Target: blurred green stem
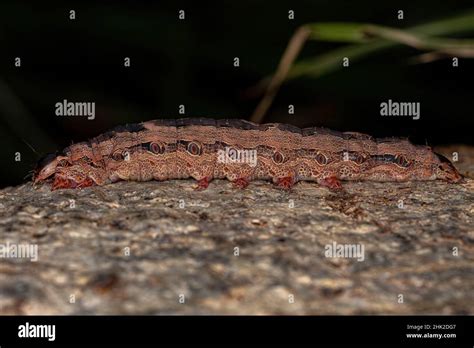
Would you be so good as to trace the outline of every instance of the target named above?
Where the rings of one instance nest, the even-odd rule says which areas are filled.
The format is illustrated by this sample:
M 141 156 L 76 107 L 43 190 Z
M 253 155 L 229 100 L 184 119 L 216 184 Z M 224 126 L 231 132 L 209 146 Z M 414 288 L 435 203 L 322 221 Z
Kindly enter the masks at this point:
M 467 57 L 474 57 L 474 48 L 472 40 L 461 40 L 432 38 L 436 36 L 474 31 L 474 10 L 463 15 L 416 26 L 403 30 L 362 23 L 312 23 L 300 27 L 292 37 L 283 55 L 276 72 L 271 78 L 266 77 L 263 81 L 269 81 L 264 95 L 251 118 L 253 122 L 260 123 L 271 104 L 282 83 L 286 80 L 304 76 L 316 78 L 336 70 L 342 67 L 341 61 L 343 57 L 349 57 L 352 62 L 373 53 L 402 44 L 408 45 L 423 50 L 432 50 L 446 54 Z M 307 39 L 336 42 L 350 42 L 355 44 L 342 47 L 317 57 L 303 60 L 294 65 L 293 63 Z

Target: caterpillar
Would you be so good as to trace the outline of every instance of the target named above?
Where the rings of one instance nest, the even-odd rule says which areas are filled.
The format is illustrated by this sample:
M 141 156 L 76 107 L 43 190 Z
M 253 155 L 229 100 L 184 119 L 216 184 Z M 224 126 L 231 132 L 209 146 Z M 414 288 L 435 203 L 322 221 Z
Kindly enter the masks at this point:
M 279 187 L 288 189 L 300 180 L 312 181 L 332 189 L 341 189 L 341 180 L 403 181 L 440 179 L 452 183 L 462 182 L 462 177 L 450 161 L 427 146 L 414 145 L 406 139 L 394 138 L 376 138 L 356 132 L 338 132 L 323 128 L 299 128 L 291 125 L 275 123 L 259 124 L 237 119 L 184 118 L 173 120 L 155 120 L 117 127 L 90 140 L 74 144 L 57 153 L 48 155 L 39 161 L 33 176 L 34 184 L 52 180 L 51 190 L 109 184 L 120 180 L 143 181 L 193 178 L 197 180 L 199 189 L 206 189 L 212 179 L 229 179 L 236 187 L 244 188 L 253 180 L 271 180 Z

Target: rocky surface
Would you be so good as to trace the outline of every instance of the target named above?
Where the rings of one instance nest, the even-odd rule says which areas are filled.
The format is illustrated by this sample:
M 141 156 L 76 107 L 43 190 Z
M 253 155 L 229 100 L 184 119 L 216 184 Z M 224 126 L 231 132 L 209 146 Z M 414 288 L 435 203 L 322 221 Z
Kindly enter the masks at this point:
M 254 182 L 245 190 L 234 189 L 227 181 L 214 181 L 206 191 L 195 191 L 193 181 L 122 183 L 79 190 L 50 191 L 48 186 L 33 187 L 31 183 L 0 190 L 0 253 L 0 314 L 385 314 L 474 314 L 474 180 L 468 178 L 464 184 L 457 185 L 440 182 L 382 183 L 345 183 L 345 191 L 336 193 L 311 183 L 301 182 L 290 191 L 275 189 L 270 183 Z M 19 244 L 38 246 L 38 261 L 5 255 L 6 249 Z M 362 254 L 329 257 L 327 248 L 347 244 L 364 249 Z M 465 148 L 459 164 L 465 175 L 472 175 L 472 148 Z

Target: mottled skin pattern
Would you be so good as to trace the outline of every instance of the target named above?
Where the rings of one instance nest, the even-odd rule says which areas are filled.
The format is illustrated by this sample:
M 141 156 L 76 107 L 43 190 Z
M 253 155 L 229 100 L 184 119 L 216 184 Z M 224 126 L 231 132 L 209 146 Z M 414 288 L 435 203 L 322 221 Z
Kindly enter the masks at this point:
M 441 179 L 453 183 L 461 182 L 462 177 L 447 159 L 435 153 L 428 146 L 417 146 L 404 139 L 376 139 L 364 134 L 347 132 L 342 133 L 320 128 L 299 128 L 283 124 L 266 124 L 260 125 L 241 120 L 218 120 L 198 118 L 196 119 L 158 120 L 116 128 L 89 141 L 75 144 L 64 149 L 62 153 L 48 156 L 40 162 L 34 176 L 35 184 L 53 178 L 52 189 L 88 187 L 94 185 L 102 185 L 122 180 L 142 181 L 193 178 L 198 180 L 198 188 L 204 189 L 213 178 L 226 178 L 242 189 L 252 180 L 271 180 L 281 188 L 289 188 L 301 180 L 313 181 L 333 189 L 341 188 L 340 180 L 400 181 Z M 248 160 L 233 161 L 225 160 L 218 156 L 227 149 L 256 154 L 256 164 Z

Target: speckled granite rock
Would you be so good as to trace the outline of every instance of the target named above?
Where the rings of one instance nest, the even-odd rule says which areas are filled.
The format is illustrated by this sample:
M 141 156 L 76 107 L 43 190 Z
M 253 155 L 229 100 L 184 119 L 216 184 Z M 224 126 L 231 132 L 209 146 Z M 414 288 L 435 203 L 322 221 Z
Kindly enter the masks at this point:
M 236 190 L 227 181 L 213 181 L 207 191 L 195 191 L 193 181 L 125 183 L 79 190 L 63 190 L 51 192 L 47 186 L 35 188 L 30 184 L 0 190 L 0 245 L 30 244 L 38 246 L 38 260 L 34 262 L 27 258 L 0 257 L 0 314 L 325 314 L 432 314 L 474 313 L 474 180 L 468 179 L 464 185 L 451 185 L 440 182 L 384 183 L 345 183 L 346 192 L 334 193 L 310 183 L 300 183 L 290 192 L 278 190 L 268 183 L 256 182 L 244 190 Z M 350 243 L 365 249 L 358 257 L 327 257 L 328 248 Z

